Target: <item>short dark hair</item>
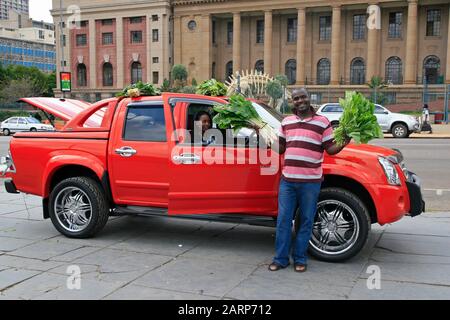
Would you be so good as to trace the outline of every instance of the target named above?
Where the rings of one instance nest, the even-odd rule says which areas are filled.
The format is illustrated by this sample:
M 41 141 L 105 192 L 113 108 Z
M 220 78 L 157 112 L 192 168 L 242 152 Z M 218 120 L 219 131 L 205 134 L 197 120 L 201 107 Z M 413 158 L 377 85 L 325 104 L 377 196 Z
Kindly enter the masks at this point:
M 428 109 L 429 108 L 428 104 L 424 104 L 424 106 L 423 107 Z
M 211 121 L 212 121 L 212 117 L 211 116 L 208 112 L 204 111 L 200 111 L 196 113 L 194 117 L 194 121 L 200 121 L 200 118 L 204 115 L 208 116 L 210 120 Z

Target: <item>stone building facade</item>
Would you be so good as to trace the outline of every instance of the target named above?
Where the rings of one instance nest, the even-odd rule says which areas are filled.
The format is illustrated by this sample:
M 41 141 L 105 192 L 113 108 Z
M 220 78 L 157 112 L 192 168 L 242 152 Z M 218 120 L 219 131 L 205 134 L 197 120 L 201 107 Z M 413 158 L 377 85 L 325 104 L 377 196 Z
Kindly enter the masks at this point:
M 137 79 L 161 84 L 164 78 L 169 78 L 172 64 L 183 64 L 188 68 L 190 82 L 195 78 L 197 82 L 213 77 L 224 82 L 232 72 L 255 69 L 271 74 L 286 74 L 291 86 L 306 86 L 316 95 L 318 102 L 335 99 L 349 89 L 368 91 L 367 83 L 374 76 L 380 76 L 388 82 L 387 95 L 392 102 L 405 102 L 416 99 L 426 83 L 428 90 L 442 90 L 444 83 L 450 84 L 450 4 L 448 0 L 377 0 L 366 2 L 355 0 L 282 0 L 278 1 L 258 0 L 175 0 L 171 1 L 63 0 L 64 7 L 75 4 L 80 7 L 82 25 L 80 29 L 63 29 L 68 39 L 64 50 L 66 65 L 59 67 L 78 75 L 86 74 L 84 86 L 74 85 L 75 91 L 103 97 Z M 55 24 L 59 19 L 59 0 L 54 0 L 53 13 Z M 105 83 L 105 62 L 113 77 Z M 64 9 L 64 20 L 70 16 Z M 105 45 L 103 35 L 109 34 Z

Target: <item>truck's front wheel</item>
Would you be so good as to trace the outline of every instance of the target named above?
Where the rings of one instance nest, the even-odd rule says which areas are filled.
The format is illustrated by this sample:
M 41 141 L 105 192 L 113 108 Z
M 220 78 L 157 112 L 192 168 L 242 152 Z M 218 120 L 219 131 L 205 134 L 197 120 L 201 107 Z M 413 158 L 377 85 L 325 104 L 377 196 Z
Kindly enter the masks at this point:
M 332 262 L 340 262 L 351 258 L 360 252 L 367 242 L 371 226 L 369 213 L 363 202 L 354 194 L 346 190 L 339 188 L 326 188 L 321 191 L 318 203 L 318 207 L 309 248 L 309 253 L 316 258 L 323 261 Z
M 50 217 L 55 228 L 64 235 L 71 238 L 88 238 L 93 236 L 99 232 L 105 225 L 109 216 L 109 212 L 108 203 L 105 195 L 99 184 L 91 178 L 83 177 L 72 177 L 64 180 L 57 185 L 50 194 L 49 207 Z

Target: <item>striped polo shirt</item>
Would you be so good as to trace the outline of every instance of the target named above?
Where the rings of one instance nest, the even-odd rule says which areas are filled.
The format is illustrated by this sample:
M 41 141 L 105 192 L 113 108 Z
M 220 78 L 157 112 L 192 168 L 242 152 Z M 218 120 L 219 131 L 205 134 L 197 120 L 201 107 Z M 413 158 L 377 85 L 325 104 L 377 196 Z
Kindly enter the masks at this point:
M 312 118 L 301 120 L 298 116 L 294 115 L 286 117 L 282 122 L 280 129 L 279 135 L 286 139 L 286 149 L 282 173 L 285 180 L 293 182 L 323 182 L 323 171 L 322 166 L 325 149 L 334 144 L 334 137 L 332 128 L 328 119 L 315 113 Z

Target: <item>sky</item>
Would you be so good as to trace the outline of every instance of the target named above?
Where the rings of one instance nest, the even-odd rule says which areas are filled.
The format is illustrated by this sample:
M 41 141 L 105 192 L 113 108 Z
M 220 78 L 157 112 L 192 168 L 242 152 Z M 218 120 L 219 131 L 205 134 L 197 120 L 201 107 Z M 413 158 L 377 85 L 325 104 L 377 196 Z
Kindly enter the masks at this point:
M 53 22 L 53 19 L 49 11 L 52 7 L 52 0 L 31 0 L 29 1 L 30 11 L 30 17 L 35 20 L 39 20 L 37 21 L 43 20 L 47 22 Z

